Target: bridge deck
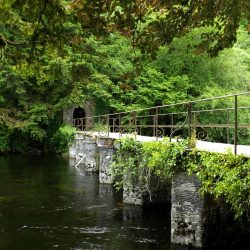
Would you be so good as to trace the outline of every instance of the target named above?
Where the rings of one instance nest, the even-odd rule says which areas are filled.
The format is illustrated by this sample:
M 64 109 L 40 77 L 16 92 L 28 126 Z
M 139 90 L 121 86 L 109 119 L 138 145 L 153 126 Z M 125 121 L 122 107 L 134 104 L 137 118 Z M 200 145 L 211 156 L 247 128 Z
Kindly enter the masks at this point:
M 219 143 L 213 142 L 209 142 L 198 140 L 197 140 L 196 144 L 196 148 L 199 150 L 210 152 L 225 153 L 230 149 L 233 153 L 234 151 L 234 145 L 232 144 Z M 135 135 L 133 134 L 122 134 L 122 138 L 127 137 L 132 137 L 139 141 L 144 142 L 154 141 L 158 140 L 162 140 L 162 138 L 160 138 L 145 136 L 136 135 L 136 138 Z M 237 154 L 242 154 L 245 156 L 250 158 L 250 146 L 246 145 L 237 145 Z M 108 137 L 112 139 L 117 139 L 121 138 L 121 134 L 117 133 L 108 133 L 110 134 L 103 137 Z M 101 135 L 97 132 L 96 132 L 89 133 L 95 136 L 99 136 Z M 175 141 L 174 139 L 171 141 Z

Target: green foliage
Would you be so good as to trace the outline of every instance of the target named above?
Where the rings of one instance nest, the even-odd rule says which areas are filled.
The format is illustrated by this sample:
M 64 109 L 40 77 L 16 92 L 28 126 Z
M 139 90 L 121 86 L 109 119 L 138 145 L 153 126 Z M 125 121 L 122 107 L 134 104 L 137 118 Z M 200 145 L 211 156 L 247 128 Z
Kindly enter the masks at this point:
M 115 1 L 111 0 L 103 1 L 92 1 L 87 0 L 83 1 L 74 1 L 71 6 L 81 23 L 88 27 L 91 26 L 92 32 L 97 30 L 100 35 L 111 30 L 118 29 L 122 32 L 128 35 L 133 35 L 135 40 L 144 50 L 153 51 L 161 44 L 170 43 L 175 37 L 179 37 L 186 34 L 196 27 L 205 27 L 207 26 L 215 28 L 204 33 L 203 38 L 199 44 L 199 51 L 207 51 L 214 56 L 221 50 L 226 47 L 231 47 L 236 40 L 236 33 L 242 16 L 249 20 L 249 2 L 244 0 L 240 0 L 236 3 L 231 1 L 217 2 L 210 0 L 205 1 L 201 0 L 193 1 L 164 1 L 158 0 L 150 1 L 146 0 L 122 1 Z
M 109 128 L 106 123 L 100 123 L 102 122 L 98 123 L 97 122 L 93 125 L 95 126 L 90 130 L 97 132 L 104 132 L 104 133 L 109 131 Z
M 73 1 L 65 0 L 54 0 L 53 2 L 36 0 L 32 1 L 25 0 L 17 1 L 2 1 L 0 8 L 0 20 L 3 27 L 1 33 L 8 38 L 19 35 L 20 41 L 25 42 L 32 55 L 42 53 L 47 45 L 58 50 L 62 50 L 62 44 L 67 42 L 75 45 L 85 36 L 93 35 L 103 36 L 115 31 L 119 31 L 128 36 L 132 36 L 134 40 L 134 44 L 138 44 L 145 50 L 151 51 L 156 49 L 162 44 L 169 44 L 175 37 L 179 37 L 185 35 L 196 27 L 214 27 L 205 31 L 199 45 L 199 51 L 207 51 L 211 54 L 214 55 L 224 48 L 232 46 L 236 40 L 236 35 L 242 16 L 249 19 L 249 5 L 248 1 L 240 0 L 236 4 L 229 1 L 221 3 L 216 3 L 212 0 L 187 1 L 162 1 L 158 0 L 154 1 L 141 0 L 129 1 L 119 1 L 109 0 L 103 1 L 77 0 Z
M 118 151 L 116 152 L 115 159 L 111 166 L 111 172 L 113 177 L 115 177 L 116 181 L 114 185 L 118 190 L 122 188 L 123 184 L 124 176 L 131 176 L 132 180 L 137 182 L 139 178 L 143 177 L 140 173 L 144 170 L 143 159 L 143 145 L 142 143 L 137 141 L 132 138 L 125 138 L 118 141 L 115 143 L 120 143 L 120 147 Z
M 192 96 L 196 98 L 199 96 L 203 97 L 220 95 L 235 91 L 247 91 L 247 83 L 250 78 L 248 67 L 249 63 L 249 54 L 246 49 L 240 48 L 238 47 L 250 40 L 244 27 L 241 27 L 239 31 L 239 40 L 233 48 L 224 50 L 215 58 L 210 58 L 206 53 L 200 54 L 195 52 L 197 45 L 202 38 L 203 34 L 208 28 L 196 29 L 181 38 L 175 38 L 169 46 L 161 47 L 158 53 L 158 55 L 153 66 L 167 77 L 182 75 L 187 75 L 189 80 L 189 87 L 187 91 L 188 96 Z
M 202 181 L 201 193 L 204 194 L 208 193 L 212 194 L 215 198 L 225 200 L 233 209 L 235 213 L 235 217 L 238 218 L 242 217 L 244 215 L 248 215 L 250 207 L 250 191 L 249 186 L 250 182 L 250 160 L 248 160 L 242 156 L 236 156 L 229 152 L 225 154 L 201 152 L 195 151 L 190 153 L 189 158 L 187 164 L 187 168 L 190 173 L 196 173 L 197 177 Z
M 8 130 L 5 126 L 0 126 L 0 153 L 5 152 L 9 152 L 10 150 L 9 140 L 10 134 Z
M 153 174 L 161 178 L 163 178 L 167 181 L 171 181 L 175 170 L 176 172 L 181 166 L 181 159 L 187 147 L 187 141 L 183 140 L 177 143 L 173 142 L 169 142 L 169 138 L 165 138 L 161 141 L 157 142 L 151 142 L 143 143 L 143 151 L 145 159 L 145 167 L 148 167 L 149 171 Z
M 72 144 L 74 140 L 74 135 L 75 129 L 70 126 L 66 125 L 64 125 L 60 127 L 59 128 L 56 132 L 51 139 L 51 143 L 55 148 L 57 153 L 66 153 Z
M 187 146 L 187 142 L 184 140 L 178 143 L 169 142 L 168 138 L 158 142 L 139 142 L 132 138 L 125 138 L 120 140 L 120 147 L 115 156 L 115 160 L 112 164 L 112 174 L 117 180 L 115 183 L 115 185 L 118 189 L 122 187 L 123 181 L 123 177 L 128 175 L 135 179 L 139 178 L 142 185 L 148 191 L 148 184 L 150 180 L 150 176 L 154 175 L 159 177 L 163 180 L 170 182 L 173 176 L 174 170 L 175 169 L 179 168 L 180 159 L 184 152 Z
M 225 154 L 202 152 L 195 150 L 187 150 L 187 141 L 183 140 L 179 142 L 169 142 L 169 138 L 156 142 L 146 142 L 142 143 L 137 141 L 132 138 L 125 138 L 120 140 L 120 146 L 114 159 L 112 165 L 112 174 L 116 181 L 115 185 L 118 189 L 122 188 L 124 180 L 127 183 L 126 177 L 131 177 L 133 184 L 141 183 L 141 188 L 150 192 L 150 186 L 149 184 L 151 176 L 158 176 L 162 181 L 169 182 L 172 180 L 174 173 L 181 171 L 186 171 L 190 174 L 196 174 L 202 183 L 200 191 L 203 195 L 208 193 L 218 200 L 224 200 L 231 206 L 235 213 L 235 218 L 241 218 L 249 213 L 250 205 L 250 191 L 249 187 L 250 181 L 250 161 L 242 156 L 236 156 L 229 152 Z
M 37 149 L 38 147 L 38 145 L 36 144 L 34 145 L 30 135 L 26 130 L 26 128 L 24 131 L 22 125 L 21 127 L 17 127 L 15 128 L 9 129 L 10 136 L 9 137 L 9 143 L 10 151 L 8 152 L 14 153 L 12 152 L 22 153 L 30 149 L 33 147 Z M 39 149 L 41 149 L 40 146 Z
M 60 110 L 76 105 L 81 105 L 88 100 L 94 100 L 96 114 L 112 113 L 114 111 L 123 111 L 199 98 L 249 90 L 249 49 L 250 39 L 245 29 L 246 23 L 238 31 L 238 40 L 234 47 L 224 51 L 216 58 L 211 58 L 205 53 L 201 53 L 199 45 L 217 29 L 209 23 L 203 24 L 207 27 L 195 29 L 196 25 L 175 27 L 177 33 L 173 33 L 174 23 L 165 23 L 164 26 L 169 27 L 166 46 L 159 47 L 159 34 L 155 29 L 154 24 L 158 22 L 165 22 L 167 17 L 172 16 L 171 3 L 159 13 L 152 2 L 145 5 L 145 9 L 141 9 L 142 5 L 137 1 L 112 1 L 112 5 L 96 5 L 95 1 L 66 1 L 62 0 L 48 1 L 23 1 L 6 1 L 0 7 L 0 34 L 5 40 L 6 45 L 0 52 L 0 109 L 9 111 L 0 116 L 0 126 L 7 126 L 7 130 L 21 138 L 19 147 L 15 146 L 13 140 L 9 140 L 10 145 L 4 148 L 23 150 L 29 146 L 43 148 L 49 147 L 50 139 L 61 125 L 62 119 L 56 115 Z M 152 48 L 157 44 L 157 50 L 154 58 L 149 56 L 135 46 L 136 40 L 145 37 L 150 34 L 157 34 L 150 37 L 149 41 Z M 225 142 L 225 131 L 215 129 L 212 133 L 212 139 L 216 138 Z M 241 129 L 240 142 L 248 143 L 249 131 Z M 123 24 L 128 28 L 121 33 L 115 31 Z M 217 114 L 213 122 L 222 121 L 225 117 Z M 232 39 L 228 43 L 222 43 L 218 50 L 233 43 Z M 202 4 L 200 8 L 196 3 L 194 10 L 198 7 L 205 11 L 206 7 Z M 243 124 L 247 116 L 241 115 L 240 119 Z M 220 107 L 219 105 L 208 103 L 206 109 L 211 106 Z M 176 5 L 175 10 L 182 11 L 181 5 Z M 207 115 L 204 120 L 210 122 L 211 117 Z M 184 33 L 179 33 L 178 38 L 174 38 L 181 29 Z M 134 15 L 125 16 L 128 11 Z M 26 140 L 25 146 L 21 146 L 23 140 Z M 120 20 L 124 16 L 131 19 Z M 245 101 L 244 105 L 249 105 L 249 101 Z M 20 42 L 20 44 L 14 44 L 9 42 Z M 146 14 L 139 17 L 138 13 Z M 171 8 L 169 13 L 164 12 Z M 129 27 L 124 24 L 128 21 Z M 229 36 L 236 35 L 230 32 Z M 116 13 L 121 13 L 119 18 Z
M 206 97 L 210 97 L 235 92 L 250 91 L 250 37 L 246 30 L 247 21 L 239 28 L 241 14 L 249 18 L 249 2 L 240 0 L 238 5 L 229 0 L 217 5 L 212 0 L 204 1 L 184 1 L 176 5 L 176 1 L 77 1 L 58 0 L 50 1 L 9 0 L 0 2 L 0 41 L 3 45 L 0 50 L 0 152 L 21 152 L 30 147 L 44 148 L 52 145 L 57 152 L 65 152 L 72 140 L 73 132 L 70 127 L 62 126 L 61 118 L 58 114 L 62 109 L 91 100 L 95 102 L 97 114 L 128 110 Z M 131 139 L 121 140 L 121 147 L 113 167 L 113 174 L 121 178 L 127 173 L 144 184 L 144 188 L 148 190 L 150 175 L 156 175 L 167 181 L 171 179 L 173 175 L 182 165 L 182 160 L 187 159 L 190 172 L 196 172 L 203 182 L 203 192 L 209 192 L 219 198 L 224 197 L 240 217 L 249 207 L 249 163 L 228 154 L 224 156 L 205 153 L 188 153 L 181 161 L 181 156 L 185 155 L 186 142 L 170 143 L 166 140 L 142 144 Z M 205 123 L 225 123 L 226 115 L 219 113 L 196 118 Z M 222 102 L 218 100 L 197 105 L 196 109 L 220 108 L 224 106 L 233 107 L 229 100 Z M 211 140 L 226 141 L 225 131 L 218 129 L 210 130 Z M 239 139 L 240 143 L 249 143 L 249 129 L 240 130 Z M 239 113 L 239 123 L 249 123 L 249 111 Z M 249 98 L 240 100 L 242 105 L 249 106 Z M 154 57 L 149 57 L 144 51 L 154 51 Z M 141 45 L 141 50 L 135 47 L 136 43 Z M 225 47 L 233 47 L 218 53 Z M 208 56 L 219 54 L 215 59 Z M 122 180 L 116 184 L 122 186 Z M 117 29 L 123 32 L 118 35 Z M 224 161 L 229 158 L 229 164 Z

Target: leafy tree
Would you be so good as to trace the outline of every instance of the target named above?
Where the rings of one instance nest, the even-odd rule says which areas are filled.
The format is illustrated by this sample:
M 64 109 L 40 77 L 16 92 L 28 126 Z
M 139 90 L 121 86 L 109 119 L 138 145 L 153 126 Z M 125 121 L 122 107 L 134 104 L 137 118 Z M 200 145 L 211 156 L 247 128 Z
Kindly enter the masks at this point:
M 197 48 L 197 51 L 204 50 L 214 55 L 224 48 L 232 46 L 236 40 L 237 30 L 239 28 L 240 20 L 244 17 L 249 18 L 250 14 L 249 9 L 250 9 L 249 2 L 244 0 L 226 1 L 202 0 L 196 1 L 192 0 L 182 1 L 138 0 L 134 1 L 126 0 L 121 1 L 113 0 L 100 0 L 96 1 L 86 0 L 51 0 L 41 1 L 37 0 L 33 1 L 23 0 L 5 0 L 1 6 L 1 12 L 0 19 L 5 29 L 2 33 L 1 41 L 2 45 L 7 42 L 6 38 L 12 38 L 16 35 L 20 36 L 21 40 L 31 45 L 31 53 L 37 48 L 37 52 L 43 52 L 47 44 L 61 48 L 64 43 L 78 43 L 80 38 L 74 31 L 74 26 L 79 23 L 85 34 L 92 34 L 103 35 L 115 30 L 119 30 L 126 35 L 133 35 L 134 41 L 138 41 L 142 48 L 150 50 L 157 48 L 162 44 L 169 43 L 176 37 L 183 36 L 195 28 L 209 26 L 214 28 L 204 32 L 202 40 Z
M 206 96 L 212 96 L 224 93 L 248 90 L 249 75 L 249 37 L 244 27 L 238 30 L 238 41 L 233 48 L 220 52 L 218 58 L 210 58 L 208 53 L 199 53 L 204 50 L 212 54 L 224 47 L 228 47 L 230 43 L 222 43 L 220 47 L 216 46 L 224 40 L 222 30 L 228 25 L 225 13 L 229 14 L 235 8 L 228 3 L 224 3 L 212 10 L 211 22 L 206 22 L 210 16 L 195 15 L 197 8 L 203 11 L 208 10 L 209 1 L 200 3 L 200 7 L 193 1 L 173 1 L 159 3 L 156 1 L 132 1 L 73 1 L 51 0 L 45 1 L 9 0 L 0 5 L 0 47 L 1 51 L 0 70 L 0 126 L 8 135 L 2 139 L 5 150 L 21 151 L 31 145 L 42 148 L 52 142 L 48 139 L 58 132 L 61 122 L 60 112 L 63 108 L 82 103 L 86 100 L 94 100 L 96 104 L 96 113 L 120 111 L 169 103 Z M 138 42 L 144 46 L 146 39 L 155 52 L 155 57 L 150 57 L 134 45 Z M 238 1 L 240 7 L 233 17 L 246 14 L 243 1 Z M 20 138 L 20 146 L 14 147 L 13 138 Z M 162 40 L 162 33 L 169 31 L 168 40 Z M 204 42 L 208 37 L 203 34 L 215 34 L 210 41 Z M 238 18 L 229 21 L 237 26 Z M 165 30 L 161 27 L 167 19 L 172 21 L 165 23 Z M 190 21 L 179 26 L 185 18 Z M 198 26 L 207 26 L 197 30 Z M 222 23 L 221 30 L 217 24 Z M 175 36 L 171 30 L 176 29 Z M 159 46 L 165 42 L 169 45 Z M 190 15 L 186 16 L 189 7 Z M 218 40 L 221 34 L 223 40 Z M 119 30 L 121 34 L 114 32 Z
M 143 0 L 129 1 L 130 0 L 118 1 L 114 0 L 104 1 L 75 0 L 69 5 L 73 10 L 77 11 L 79 20 L 84 24 L 92 24 L 94 20 L 97 28 L 108 31 L 114 29 L 120 29 L 125 34 L 133 35 L 138 40 L 142 47 L 151 50 L 157 47 L 161 44 L 170 43 L 176 37 L 183 36 L 195 28 L 209 26 L 214 27 L 214 29 L 208 31 L 203 34 L 203 38 L 198 47 L 197 50 L 207 51 L 214 56 L 216 53 L 226 47 L 231 47 L 236 40 L 236 34 L 242 17 L 249 18 L 250 14 L 249 9 L 250 9 L 249 2 L 244 0 L 228 1 L 217 1 L 211 0 L 205 1 L 201 0 L 197 1 L 192 0 L 182 1 L 170 0 L 172 1 L 162 1 L 158 0 L 154 1 Z

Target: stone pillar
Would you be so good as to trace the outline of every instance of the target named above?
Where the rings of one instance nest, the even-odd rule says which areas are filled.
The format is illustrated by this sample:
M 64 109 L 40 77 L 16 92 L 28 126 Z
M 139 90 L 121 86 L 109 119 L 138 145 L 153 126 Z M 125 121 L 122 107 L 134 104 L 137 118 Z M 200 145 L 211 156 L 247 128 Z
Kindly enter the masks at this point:
M 202 196 L 198 193 L 201 186 L 201 183 L 195 175 L 190 176 L 186 173 L 182 173 L 178 173 L 174 176 L 172 184 L 172 198 L 171 221 L 171 243 L 185 246 L 189 246 L 210 249 L 222 249 L 226 248 L 239 249 L 250 249 L 249 235 L 250 229 L 250 224 L 246 218 L 241 221 L 234 221 L 234 214 L 230 208 L 223 200 L 217 201 L 209 194 Z
M 149 203 L 149 200 L 147 192 L 145 192 L 140 184 L 131 180 L 131 178 L 127 176 L 128 177 L 125 177 L 126 180 L 124 181 L 123 188 L 123 203 L 129 204 L 140 205 L 145 205 Z
M 203 222 L 204 198 L 200 195 L 198 191 L 201 186 L 201 184 L 194 175 L 190 176 L 186 173 L 178 173 L 173 177 L 172 188 L 172 198 L 171 221 L 171 242 L 175 244 L 186 245 L 190 245 L 196 247 L 202 247 L 203 245 L 202 238 L 203 240 Z
M 96 142 L 96 139 L 91 135 L 85 135 L 84 142 L 83 153 L 85 157 L 85 158 L 83 161 L 83 162 L 85 166 L 85 171 L 96 172 L 98 171 L 99 167 L 99 159 L 98 150 Z
M 98 137 L 97 140 L 97 144 L 99 151 L 99 179 L 100 183 L 112 184 L 113 182 L 110 172 L 110 168 L 112 161 L 113 156 L 115 152 L 114 145 L 114 139 L 102 137 Z
M 98 164 L 99 166 L 98 157 L 98 151 L 96 142 L 95 138 L 91 135 L 86 134 L 82 132 L 76 132 L 75 135 L 75 140 L 74 144 L 70 147 L 69 154 L 70 154 L 70 158 L 75 158 L 77 163 L 80 159 L 80 154 L 82 158 L 83 157 L 85 158 L 84 159 L 81 164 L 84 165 L 84 169 L 85 171 L 96 172 L 98 171 Z
M 152 175 L 150 178 L 149 186 L 147 189 L 144 184 L 143 186 L 140 179 L 141 178 L 134 178 L 129 175 L 124 177 L 123 186 L 123 202 L 128 204 L 143 205 L 149 205 L 147 204 L 157 205 L 170 204 L 171 200 L 171 185 L 160 180 L 159 177 Z M 141 176 L 145 175 L 141 172 Z

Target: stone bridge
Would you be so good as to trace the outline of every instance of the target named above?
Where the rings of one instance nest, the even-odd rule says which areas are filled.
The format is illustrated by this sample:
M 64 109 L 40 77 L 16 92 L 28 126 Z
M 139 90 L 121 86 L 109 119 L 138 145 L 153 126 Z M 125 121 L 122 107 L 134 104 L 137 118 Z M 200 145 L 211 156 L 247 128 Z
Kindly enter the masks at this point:
M 247 226 L 233 221 L 231 211 L 224 203 L 218 204 L 209 196 L 201 196 L 198 191 L 201 186 L 200 182 L 195 175 L 190 176 L 184 172 L 180 172 L 175 175 L 171 185 L 161 185 L 152 195 L 151 203 L 156 204 L 169 204 L 171 207 L 171 243 L 178 244 L 190 247 L 190 246 L 199 248 L 204 247 L 209 247 L 223 244 L 223 242 L 232 241 L 232 239 L 239 240 L 238 235 L 248 233 L 249 235 L 249 225 Z M 104 136 L 97 132 L 82 132 L 80 131 L 75 133 L 75 140 L 69 151 L 70 158 L 76 161 L 77 167 L 82 166 L 85 171 L 99 172 L 99 183 L 113 184 L 113 181 L 109 171 L 112 159 L 117 149 L 115 141 L 122 135 L 119 133 L 110 133 Z M 149 199 L 142 192 L 139 185 L 128 185 L 124 184 L 123 191 L 123 202 L 136 205 L 148 205 Z M 197 140 L 196 146 L 198 149 L 207 151 L 225 153 L 229 148 L 234 150 L 234 145 L 229 144 L 205 142 Z M 250 146 L 244 146 L 238 145 L 238 153 L 243 153 L 250 158 Z M 147 141 L 158 140 L 161 138 L 142 136 L 137 135 L 136 139 L 140 141 Z M 132 135 L 123 135 L 124 136 L 134 136 Z

